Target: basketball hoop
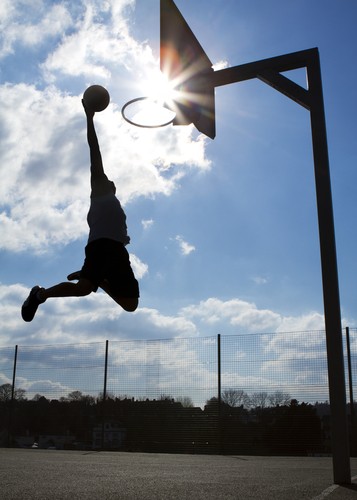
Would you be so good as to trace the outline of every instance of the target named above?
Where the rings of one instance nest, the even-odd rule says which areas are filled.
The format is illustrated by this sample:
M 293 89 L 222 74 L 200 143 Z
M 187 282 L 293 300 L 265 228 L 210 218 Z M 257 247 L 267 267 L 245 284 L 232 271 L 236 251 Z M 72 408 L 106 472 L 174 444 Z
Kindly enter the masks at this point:
M 149 97 L 139 97 L 128 101 L 122 108 L 121 112 L 124 119 L 132 125 L 142 128 L 157 128 L 164 127 L 172 123 L 175 119 L 176 113 L 166 107 L 161 103 Z M 128 113 L 127 108 L 130 107 L 130 114 Z M 155 120 L 152 120 L 154 116 Z

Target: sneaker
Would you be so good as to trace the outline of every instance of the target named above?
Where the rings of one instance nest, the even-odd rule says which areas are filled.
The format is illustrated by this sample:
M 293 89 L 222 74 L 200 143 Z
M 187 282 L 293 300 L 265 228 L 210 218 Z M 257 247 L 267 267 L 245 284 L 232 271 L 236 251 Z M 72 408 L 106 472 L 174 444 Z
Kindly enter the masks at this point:
M 67 280 L 71 281 L 78 280 L 80 279 L 80 275 L 81 271 L 77 271 L 72 273 L 67 276 Z
M 44 302 L 44 300 L 40 300 L 37 296 L 37 292 L 42 289 L 38 286 L 36 286 L 32 288 L 28 297 L 25 301 L 22 306 L 21 312 L 23 320 L 27 322 L 31 322 L 35 315 L 38 307 L 40 304 Z

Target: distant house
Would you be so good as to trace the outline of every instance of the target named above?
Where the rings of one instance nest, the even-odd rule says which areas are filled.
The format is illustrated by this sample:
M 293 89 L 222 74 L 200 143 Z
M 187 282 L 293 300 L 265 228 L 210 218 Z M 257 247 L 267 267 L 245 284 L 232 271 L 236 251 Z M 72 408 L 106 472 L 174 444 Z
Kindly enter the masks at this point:
M 103 448 L 108 449 L 120 449 L 123 447 L 127 431 L 122 425 L 121 423 L 113 421 L 104 421 L 103 424 L 100 424 L 93 428 L 93 434 L 92 449 L 99 449 Z

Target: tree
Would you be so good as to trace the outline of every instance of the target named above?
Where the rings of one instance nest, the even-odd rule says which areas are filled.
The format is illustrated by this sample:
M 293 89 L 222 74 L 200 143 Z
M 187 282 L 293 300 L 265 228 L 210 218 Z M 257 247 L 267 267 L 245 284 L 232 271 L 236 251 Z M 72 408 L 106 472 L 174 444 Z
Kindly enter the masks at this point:
M 115 396 L 114 393 L 107 391 L 106 390 L 106 395 L 105 399 L 108 400 L 115 400 Z M 104 394 L 101 390 L 98 395 L 96 399 L 97 403 L 99 403 L 103 401 Z
M 69 393 L 67 397 L 61 397 L 59 401 L 62 402 L 80 402 L 85 403 L 91 405 L 95 404 L 95 398 L 89 395 L 84 394 L 80 391 L 76 390 Z
M 163 393 L 162 393 L 158 399 L 160 401 L 170 401 L 170 402 L 174 401 L 174 399 L 171 395 Z
M 68 394 L 68 397 L 69 401 L 82 401 L 83 399 L 83 393 L 81 391 L 75 390 L 77 391 L 72 391 L 72 392 Z
M 269 395 L 268 398 L 269 402 L 271 406 L 285 406 L 291 403 L 291 397 L 289 393 L 284 393 L 281 391 L 275 391 L 275 392 Z
M 263 409 L 267 407 L 268 405 L 268 393 L 266 392 L 254 392 L 249 399 L 249 403 L 252 408 L 259 408 Z
M 32 399 L 32 401 L 39 401 L 43 396 L 41 394 L 37 393 L 36 393 Z
M 204 406 L 205 411 L 215 411 L 215 413 L 218 409 L 218 406 L 219 402 L 218 398 L 214 396 L 215 397 L 212 397 L 208 400 L 206 401 L 205 408 Z
M 0 401 L 5 402 L 10 401 L 12 397 L 12 384 L 7 383 L 0 386 Z M 26 391 L 23 389 L 19 388 L 14 390 L 14 399 L 19 401 L 27 399 L 25 397 L 25 395 Z
M 188 396 L 181 396 L 183 397 L 179 397 L 175 398 L 175 401 L 179 403 L 185 408 L 193 408 L 194 406 L 192 399 Z
M 249 402 L 249 397 L 247 393 L 243 390 L 239 389 L 234 389 L 230 388 L 230 389 L 225 390 L 222 392 L 221 399 L 223 402 L 231 407 L 248 406 Z

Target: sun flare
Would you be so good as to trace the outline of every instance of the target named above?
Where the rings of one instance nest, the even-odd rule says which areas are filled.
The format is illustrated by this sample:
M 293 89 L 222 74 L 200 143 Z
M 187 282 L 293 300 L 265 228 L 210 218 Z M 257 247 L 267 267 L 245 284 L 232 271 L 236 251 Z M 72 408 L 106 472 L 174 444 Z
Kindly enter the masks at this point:
M 145 97 L 138 97 L 128 102 L 123 108 L 122 113 L 125 119 L 132 124 L 143 127 L 155 127 L 167 125 L 173 121 L 176 115 L 175 105 L 174 102 L 178 95 L 178 91 L 174 87 L 173 83 L 158 69 L 149 75 L 140 82 L 140 93 Z
M 168 79 L 161 71 L 157 71 L 151 75 L 143 84 L 145 95 L 151 99 L 159 104 L 163 105 L 164 103 L 168 104 L 173 101 L 177 92 L 174 87 L 173 82 Z

